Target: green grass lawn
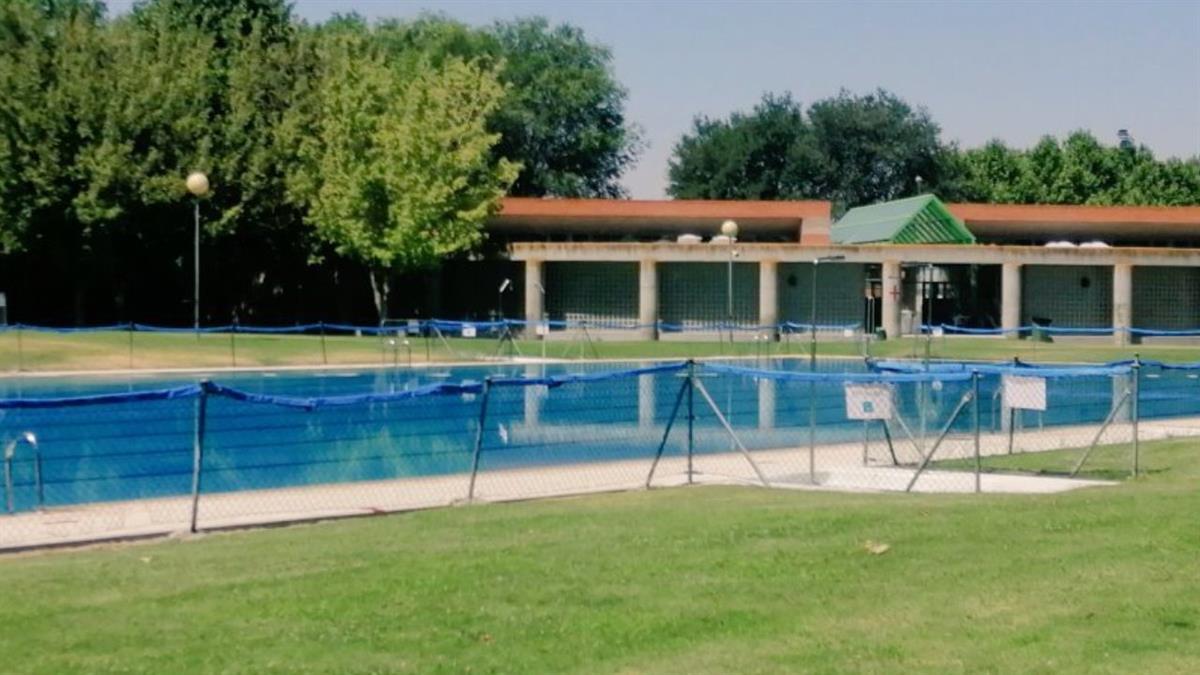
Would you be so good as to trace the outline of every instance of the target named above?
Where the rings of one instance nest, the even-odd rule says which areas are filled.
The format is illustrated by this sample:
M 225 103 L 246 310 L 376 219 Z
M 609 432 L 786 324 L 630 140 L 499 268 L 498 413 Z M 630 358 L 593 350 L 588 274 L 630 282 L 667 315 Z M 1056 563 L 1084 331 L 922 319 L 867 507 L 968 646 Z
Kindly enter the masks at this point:
M 414 338 L 394 344 L 376 337 L 296 335 L 259 335 L 134 333 L 118 332 L 63 334 L 8 330 L 0 333 L 0 373 L 18 371 L 83 370 L 145 368 L 207 368 L 233 366 L 306 366 L 364 364 L 400 365 L 495 358 L 499 352 L 496 339 L 436 339 Z M 1040 342 L 991 338 L 955 337 L 929 340 L 909 338 L 871 343 L 868 351 L 875 357 L 924 357 L 927 346 L 931 357 L 993 360 L 1017 357 L 1040 361 L 1105 361 L 1132 357 L 1136 352 L 1147 358 L 1175 361 L 1200 361 L 1200 344 L 1151 344 L 1119 348 L 1101 340 Z M 807 356 L 810 343 L 805 336 L 793 336 L 769 347 L 741 334 L 732 345 L 715 341 L 596 341 L 589 344 L 576 340 L 551 339 L 545 346 L 546 357 L 573 359 L 697 358 L 719 356 Z M 838 339 L 821 341 L 817 351 L 824 356 L 862 356 L 863 343 Z M 516 346 L 523 356 L 539 357 L 544 353 L 540 341 L 518 340 Z M 506 347 L 502 354 L 513 353 Z
M 980 459 L 980 468 L 982 472 L 1061 476 L 1069 476 L 1076 465 L 1085 456 L 1086 448 L 1082 447 L 1062 450 L 985 456 Z M 1130 443 L 1099 445 L 1090 453 L 1076 475 L 1080 478 L 1091 478 L 1103 480 L 1124 480 L 1133 474 L 1133 449 Z M 973 471 L 975 466 L 974 458 L 946 460 L 934 463 L 937 468 L 966 470 Z M 1139 474 L 1155 473 L 1168 470 L 1169 466 L 1146 466 L 1139 451 Z M 1181 448 L 1189 445 L 1190 441 L 1177 441 Z
M 433 672 L 562 673 L 989 672 L 1190 673 L 1200 671 L 1200 489 L 1200 449 L 1193 440 L 1146 443 L 1147 476 L 1118 486 L 1043 496 L 843 494 L 736 488 L 686 488 L 504 505 L 485 505 L 295 527 L 210 535 L 196 539 L 0 558 L 0 648 L 6 672 Z M 868 541 L 891 547 L 881 556 L 868 551 Z

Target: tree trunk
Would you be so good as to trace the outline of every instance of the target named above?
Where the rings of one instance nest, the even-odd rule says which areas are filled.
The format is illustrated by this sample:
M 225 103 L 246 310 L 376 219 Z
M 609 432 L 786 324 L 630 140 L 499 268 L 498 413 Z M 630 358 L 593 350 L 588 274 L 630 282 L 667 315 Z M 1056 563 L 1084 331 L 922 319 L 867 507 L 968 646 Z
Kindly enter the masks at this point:
M 389 285 L 388 274 L 386 270 L 372 268 L 368 271 L 379 321 L 382 322 L 388 318 Z

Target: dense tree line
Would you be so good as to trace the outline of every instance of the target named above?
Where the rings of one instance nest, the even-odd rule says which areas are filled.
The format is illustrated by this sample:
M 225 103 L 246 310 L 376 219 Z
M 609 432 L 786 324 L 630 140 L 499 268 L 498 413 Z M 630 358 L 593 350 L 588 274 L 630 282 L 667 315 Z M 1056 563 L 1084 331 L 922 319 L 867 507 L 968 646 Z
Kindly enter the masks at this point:
M 9 0 L 0 4 L 0 282 L 19 320 L 44 323 L 130 321 L 182 323 L 190 316 L 192 201 L 183 179 L 193 169 L 207 172 L 214 190 L 201 201 L 205 323 L 268 323 L 412 314 L 438 290 L 420 286 L 429 268 L 488 250 L 480 226 L 504 196 L 623 197 L 620 178 L 639 152 L 642 141 L 623 113 L 626 93 L 613 76 L 610 53 L 574 27 L 531 18 L 474 28 L 441 16 L 370 23 L 350 14 L 312 26 L 296 19 L 285 0 L 142 0 L 127 14 L 110 18 L 100 0 Z M 967 151 L 945 142 L 931 115 L 884 90 L 864 95 L 845 93 L 804 106 L 788 95 L 767 95 L 750 111 L 720 119 L 698 118 L 674 148 L 668 192 L 677 198 L 830 199 L 836 210 L 931 190 L 948 200 L 1104 204 L 1200 204 L 1200 160 L 1158 160 L 1144 146 L 1106 146 L 1084 131 L 1018 151 L 995 142 Z
M 1004 203 L 1167 205 L 1200 204 L 1200 159 L 1158 161 L 1147 147 L 1126 143 L 1106 147 L 1087 131 L 1074 132 L 1062 141 L 1048 136 L 1028 150 L 1013 149 L 996 140 L 981 148 L 964 150 L 942 140 L 940 128 L 923 108 L 915 108 L 887 91 L 858 96 L 844 92 L 805 108 L 789 95 L 766 95 L 749 113 L 735 113 L 724 119 L 698 118 L 676 146 L 670 166 L 670 193 L 677 198 L 824 199 L 834 201 L 836 211 L 931 190 L 947 200 Z
M 190 201 L 182 178 L 193 169 L 207 172 L 214 190 L 200 202 L 204 233 L 205 322 L 330 318 L 337 311 L 362 319 L 366 307 L 340 301 L 350 287 L 366 298 L 368 270 L 377 311 L 386 314 L 390 276 L 428 268 L 480 245 L 480 226 L 502 195 L 621 196 L 619 177 L 636 155 L 640 140 L 623 115 L 625 92 L 611 75 L 611 55 L 576 29 L 529 18 L 475 29 L 440 16 L 372 24 L 344 15 L 315 26 L 298 21 L 284 0 L 146 0 L 126 15 L 110 18 L 96 0 L 14 0 L 0 4 L 0 288 L 9 291 L 18 316 L 31 321 L 180 320 L 190 294 Z M 314 308 L 313 296 L 338 297 L 341 308 Z

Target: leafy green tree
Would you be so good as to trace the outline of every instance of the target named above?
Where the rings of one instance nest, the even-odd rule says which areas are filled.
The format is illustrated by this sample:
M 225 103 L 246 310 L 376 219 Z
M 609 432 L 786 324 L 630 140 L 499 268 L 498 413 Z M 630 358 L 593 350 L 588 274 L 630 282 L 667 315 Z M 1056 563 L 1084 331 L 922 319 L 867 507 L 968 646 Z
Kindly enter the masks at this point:
M 814 168 L 797 177 L 801 192 L 816 192 L 840 205 L 851 206 L 889 200 L 913 194 L 918 189 L 917 178 L 922 178 L 921 189 L 937 190 L 943 179 L 943 148 L 939 141 L 940 128 L 923 108 L 915 108 L 887 91 L 880 90 L 871 94 L 856 96 L 844 91 L 834 97 L 814 102 L 807 112 L 812 130 L 813 155 L 820 159 Z
M 912 194 L 920 177 L 927 188 L 934 189 L 949 176 L 947 150 L 938 142 L 939 129 L 924 110 L 914 108 L 888 92 L 882 91 L 858 97 L 842 91 L 838 96 L 813 103 L 806 111 L 788 95 L 779 96 L 767 94 L 749 114 L 735 113 L 726 120 L 696 119 L 691 132 L 678 141 L 671 161 L 669 193 L 678 198 L 798 199 L 815 198 L 834 200 L 837 210 Z
M 489 31 L 498 44 L 503 66 L 500 80 L 508 86 L 508 95 L 489 120 L 489 128 L 500 135 L 494 153 L 520 164 L 522 168 L 510 191 L 515 196 L 617 197 L 625 194 L 618 178 L 634 162 L 641 146 L 637 131 L 626 122 L 624 114 L 625 89 L 618 84 L 612 72 L 610 50 L 587 40 L 581 29 L 567 25 L 551 26 L 543 17 L 496 23 Z
M 425 60 L 402 64 L 392 63 L 368 32 L 350 23 L 325 35 L 317 48 L 322 69 L 313 89 L 317 108 L 316 125 L 300 147 L 300 163 L 290 182 L 291 198 L 307 207 L 307 218 L 320 238 L 332 245 L 336 253 L 362 262 L 369 270 L 378 317 L 387 318 L 391 272 L 432 267 L 446 256 L 473 247 L 481 241 L 483 220 L 498 208 L 499 201 L 516 176 L 518 167 L 506 160 L 494 161 L 490 152 L 499 138 L 485 127 L 503 97 L 503 88 L 494 72 L 458 58 L 446 58 L 438 67 Z
M 95 2 L 42 3 L 31 0 L 15 0 L 0 6 L 0 167 L 0 253 L 20 251 L 65 228 L 78 232 L 80 220 L 77 197 L 88 190 L 88 173 L 83 165 L 92 149 L 92 139 L 102 123 L 101 102 L 106 90 L 102 79 L 95 77 L 107 59 L 101 23 L 103 7 Z
M 1046 136 L 1028 150 L 1011 149 L 998 141 L 961 153 L 959 165 L 961 191 L 950 198 L 996 203 L 1091 204 L 1096 205 L 1175 205 L 1200 204 L 1200 163 L 1195 159 L 1184 161 L 1175 159 L 1161 162 L 1144 146 L 1103 146 L 1090 132 L 1076 131 L 1062 141 Z
M 678 199 L 788 199 L 798 196 L 799 190 L 796 180 L 806 167 L 811 167 L 816 159 L 811 156 L 811 131 L 804 118 L 802 107 L 788 95 L 776 96 L 769 94 L 748 114 L 734 112 L 727 121 L 698 117 L 693 123 L 693 131 L 680 140 L 670 166 L 671 194 Z
M 455 57 L 495 67 L 507 94 L 488 118 L 488 129 L 501 136 L 493 150 L 493 156 L 521 164 L 521 170 L 509 193 L 516 196 L 614 197 L 625 195 L 618 179 L 636 158 L 642 144 L 637 130 L 625 120 L 624 105 L 627 93 L 614 78 L 609 49 L 588 41 L 581 29 L 567 25 L 553 25 L 539 17 L 497 23 L 481 31 L 439 15 L 427 15 L 410 22 L 384 21 L 375 33 L 392 58 L 429 58 L 436 64 L 441 59 Z

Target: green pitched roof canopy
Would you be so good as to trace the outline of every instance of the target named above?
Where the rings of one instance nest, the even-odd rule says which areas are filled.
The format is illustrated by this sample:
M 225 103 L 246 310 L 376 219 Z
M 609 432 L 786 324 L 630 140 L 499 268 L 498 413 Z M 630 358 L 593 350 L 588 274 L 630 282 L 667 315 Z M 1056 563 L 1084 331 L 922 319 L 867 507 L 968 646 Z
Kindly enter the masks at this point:
M 975 238 L 961 221 L 953 215 L 935 195 L 930 194 L 851 209 L 831 229 L 831 241 L 836 244 L 859 244 L 882 243 L 905 244 L 975 244 Z

